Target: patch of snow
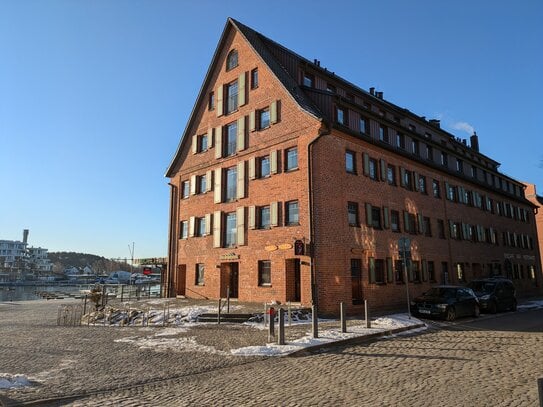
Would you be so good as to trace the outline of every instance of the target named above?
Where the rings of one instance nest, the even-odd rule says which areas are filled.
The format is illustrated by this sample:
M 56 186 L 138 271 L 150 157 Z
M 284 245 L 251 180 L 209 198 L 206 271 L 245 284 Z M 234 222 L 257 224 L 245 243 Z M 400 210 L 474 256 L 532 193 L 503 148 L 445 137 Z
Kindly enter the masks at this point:
M 19 374 L 14 375 L 6 373 L 0 373 L 0 389 L 10 389 L 26 387 L 32 385 L 28 379 L 25 375 Z
M 115 340 L 115 342 L 127 343 L 135 345 L 140 349 L 150 349 L 156 351 L 169 351 L 192 352 L 200 352 L 223 355 L 228 355 L 228 353 L 217 349 L 211 346 L 202 345 L 197 343 L 194 337 L 170 338 L 157 337 L 156 336 L 142 337 L 128 337 Z
M 543 308 L 543 300 L 531 300 L 533 301 L 528 301 L 527 303 L 520 305 L 518 305 L 517 309 L 519 310 L 523 310 L 536 309 Z

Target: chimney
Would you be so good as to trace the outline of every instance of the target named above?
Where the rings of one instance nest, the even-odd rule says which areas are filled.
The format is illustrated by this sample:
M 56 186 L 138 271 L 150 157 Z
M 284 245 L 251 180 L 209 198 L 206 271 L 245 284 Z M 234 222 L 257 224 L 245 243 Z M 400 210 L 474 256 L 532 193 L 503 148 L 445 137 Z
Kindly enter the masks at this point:
M 473 134 L 470 138 L 470 143 L 471 147 L 474 151 L 479 152 L 479 150 L 478 135 L 477 137 L 475 130 Z
M 375 89 L 374 87 L 370 87 L 369 90 L 369 91 L 371 95 L 375 95 Z
M 377 98 L 382 99 L 383 99 L 383 92 L 376 92 L 375 94 Z
M 24 229 L 23 232 L 23 243 L 26 244 L 28 243 L 28 239 L 29 231 L 28 229 Z
M 440 120 L 436 119 L 430 119 L 429 122 L 429 124 L 437 128 L 440 128 Z

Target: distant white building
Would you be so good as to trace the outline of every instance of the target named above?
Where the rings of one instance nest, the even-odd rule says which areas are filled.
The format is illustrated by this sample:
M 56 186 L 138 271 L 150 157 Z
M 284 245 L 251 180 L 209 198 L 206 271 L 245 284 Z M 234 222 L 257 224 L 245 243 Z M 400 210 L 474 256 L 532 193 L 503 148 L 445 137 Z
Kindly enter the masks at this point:
M 51 272 L 53 268 L 52 262 L 48 259 L 48 250 L 43 248 L 37 247 L 39 248 L 30 247 L 28 249 L 29 257 L 29 261 L 31 265 L 33 265 L 34 269 L 40 272 Z
M 23 232 L 23 241 L 4 240 L 0 240 L 0 267 L 13 271 L 34 271 L 38 273 L 47 273 L 52 271 L 52 265 L 48 257 L 48 250 L 40 247 L 36 248 L 32 247 L 28 247 L 28 236 L 29 232 L 26 228 Z

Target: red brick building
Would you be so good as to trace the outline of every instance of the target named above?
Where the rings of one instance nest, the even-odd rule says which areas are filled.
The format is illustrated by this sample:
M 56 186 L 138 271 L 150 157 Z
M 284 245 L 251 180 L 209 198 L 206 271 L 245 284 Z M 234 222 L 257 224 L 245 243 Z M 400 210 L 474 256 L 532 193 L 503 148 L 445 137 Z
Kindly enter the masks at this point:
M 537 232 L 537 244 L 539 251 L 540 259 L 541 261 L 541 253 L 543 253 L 543 196 L 538 195 L 536 189 L 536 185 L 527 183 L 525 183 L 525 194 L 528 200 L 533 203 L 537 207 L 535 211 L 535 220 Z M 540 267 L 543 268 L 543 260 L 541 264 L 540 262 Z
M 316 303 L 323 312 L 336 312 L 341 301 L 349 305 L 349 312 L 359 312 L 365 298 L 376 308 L 395 307 L 405 303 L 405 280 L 398 252 L 398 238 L 409 236 L 411 257 L 407 274 L 411 295 L 416 295 L 437 283 L 464 283 L 475 277 L 499 274 L 511 276 L 521 294 L 535 293 L 542 284 L 540 263 L 535 244 L 534 206 L 525 198 L 523 184 L 498 172 L 499 163 L 480 153 L 475 133 L 468 144 L 441 129 L 438 120 L 427 120 L 385 100 L 382 92 L 362 90 L 319 65 L 319 60 L 311 62 L 236 21 L 229 18 L 177 150 L 166 174 L 171 181 L 169 256 L 170 271 L 164 284 L 168 295 L 214 298 L 229 296 L 246 301 L 270 301 Z

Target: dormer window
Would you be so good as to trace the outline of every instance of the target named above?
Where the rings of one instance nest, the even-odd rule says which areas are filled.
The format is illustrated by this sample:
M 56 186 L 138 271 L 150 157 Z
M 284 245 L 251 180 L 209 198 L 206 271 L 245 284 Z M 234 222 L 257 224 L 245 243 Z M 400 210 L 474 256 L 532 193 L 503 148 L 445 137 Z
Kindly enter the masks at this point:
M 226 66 L 226 70 L 228 71 L 238 66 L 238 54 L 237 50 L 231 50 L 228 55 L 227 57 Z
M 309 87 L 314 87 L 314 85 L 315 79 L 313 75 L 308 73 L 304 73 L 303 75 L 302 82 L 303 80 L 303 85 Z

